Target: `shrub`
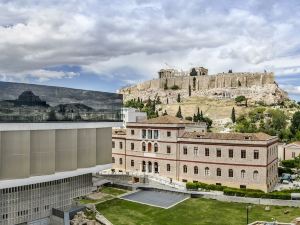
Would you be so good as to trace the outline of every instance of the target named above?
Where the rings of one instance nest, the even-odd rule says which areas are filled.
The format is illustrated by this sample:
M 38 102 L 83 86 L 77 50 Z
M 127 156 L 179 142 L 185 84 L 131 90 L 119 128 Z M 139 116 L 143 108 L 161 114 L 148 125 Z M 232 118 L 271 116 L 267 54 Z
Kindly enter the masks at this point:
M 283 173 L 286 173 L 293 174 L 293 170 L 292 172 L 291 168 L 286 168 L 278 167 L 278 175 L 281 176 L 282 176 Z
M 284 160 L 281 162 L 284 167 L 289 168 L 295 168 L 296 167 L 295 162 L 295 160 Z
M 186 117 L 185 116 L 185 120 L 192 121 L 194 119 L 190 116 Z
M 198 184 L 196 183 L 191 182 L 187 182 L 186 184 L 186 188 L 189 190 L 197 190 L 198 188 Z

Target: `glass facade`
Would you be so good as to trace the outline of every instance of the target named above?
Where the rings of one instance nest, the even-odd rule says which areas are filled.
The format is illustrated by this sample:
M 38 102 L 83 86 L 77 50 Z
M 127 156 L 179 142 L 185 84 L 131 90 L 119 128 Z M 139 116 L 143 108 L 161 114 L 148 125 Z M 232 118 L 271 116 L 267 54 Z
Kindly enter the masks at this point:
M 84 90 L 50 86 L 27 84 L 4 82 L 0 82 L 0 122 L 54 122 L 58 121 L 71 122 L 85 121 L 87 122 L 110 121 L 121 121 L 123 98 L 120 94 Z

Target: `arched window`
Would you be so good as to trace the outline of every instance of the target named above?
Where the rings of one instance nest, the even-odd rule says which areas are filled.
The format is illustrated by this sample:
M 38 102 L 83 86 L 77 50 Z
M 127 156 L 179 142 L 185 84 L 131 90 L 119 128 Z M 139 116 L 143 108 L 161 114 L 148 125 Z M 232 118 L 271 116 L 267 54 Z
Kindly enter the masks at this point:
M 116 158 L 112 157 L 112 163 L 115 163 L 115 159 Z
M 154 162 L 154 173 L 159 173 L 158 167 L 158 163 L 156 162 Z
M 146 172 L 146 162 L 144 161 L 142 161 L 142 172 Z
M 158 152 L 158 144 L 156 142 L 154 145 L 154 152 Z
M 187 166 L 185 164 L 183 167 L 183 173 L 187 173 Z
M 150 143 L 148 143 L 148 152 L 151 152 L 152 150 L 152 144 Z
M 241 170 L 241 178 L 245 178 L 245 170 Z
M 205 176 L 209 176 L 210 175 L 210 171 L 208 167 L 206 167 L 205 170 Z
M 217 168 L 217 172 L 216 170 L 217 174 L 217 176 L 221 176 L 221 169 L 219 168 Z
M 228 170 L 228 175 L 229 177 L 233 177 L 233 170 L 231 169 Z
M 194 174 L 198 174 L 198 167 L 196 166 L 194 166 Z
M 253 173 L 253 179 L 256 180 L 258 179 L 258 171 L 255 170 Z
M 142 144 L 142 151 L 146 151 L 146 145 L 144 141 Z

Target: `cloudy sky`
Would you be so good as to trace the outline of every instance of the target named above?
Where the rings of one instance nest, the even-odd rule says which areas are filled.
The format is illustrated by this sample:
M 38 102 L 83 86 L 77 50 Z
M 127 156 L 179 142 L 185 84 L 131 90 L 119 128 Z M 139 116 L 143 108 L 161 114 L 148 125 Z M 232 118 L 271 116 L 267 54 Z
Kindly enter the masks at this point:
M 231 70 L 235 71 L 275 71 L 277 82 L 295 99 L 300 100 L 300 1 L 252 0 L 245 1 L 225 0 L 175 0 L 162 0 L 158 1 L 142 0 L 131 1 L 127 0 L 70 0 L 66 1 L 56 0 L 0 0 L 0 80 L 7 81 L 27 82 L 115 92 L 120 87 L 157 77 L 157 72 L 160 68 L 169 67 L 186 70 L 193 66 L 203 66 L 208 68 L 210 74 Z

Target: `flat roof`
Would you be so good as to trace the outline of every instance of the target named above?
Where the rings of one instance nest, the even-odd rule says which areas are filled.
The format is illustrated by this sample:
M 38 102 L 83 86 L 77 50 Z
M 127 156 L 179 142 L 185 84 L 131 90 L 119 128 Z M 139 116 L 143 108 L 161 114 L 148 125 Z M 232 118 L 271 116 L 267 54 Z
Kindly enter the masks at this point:
M 7 131 L 28 130 L 39 130 L 70 129 L 76 129 L 93 128 L 97 128 L 116 127 L 120 127 L 124 124 L 121 122 L 68 122 L 50 122 L 48 123 L 0 123 L 0 131 Z

